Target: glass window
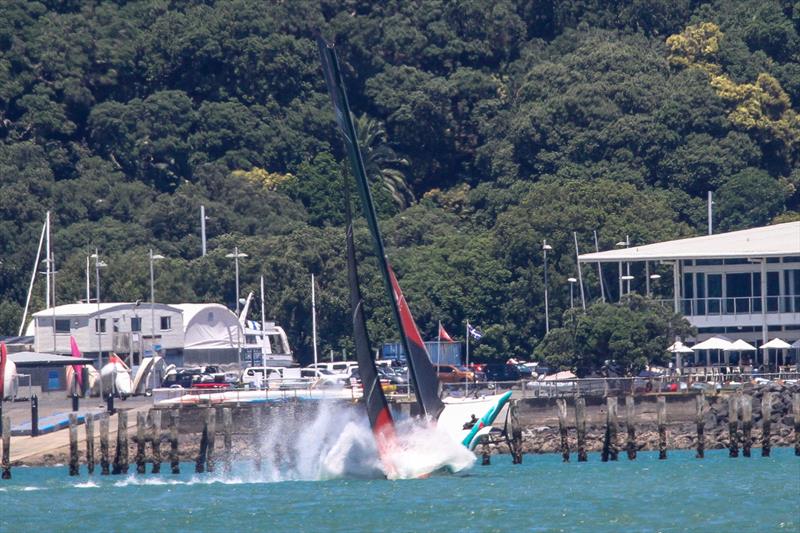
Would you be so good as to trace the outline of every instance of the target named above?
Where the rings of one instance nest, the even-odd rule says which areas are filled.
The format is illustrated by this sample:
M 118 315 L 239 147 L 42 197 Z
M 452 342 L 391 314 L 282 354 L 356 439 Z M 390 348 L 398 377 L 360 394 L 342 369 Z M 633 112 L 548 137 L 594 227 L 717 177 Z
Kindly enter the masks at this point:
M 106 319 L 96 319 L 95 322 L 95 332 L 100 333 L 105 333 L 106 331 Z
M 751 273 L 729 273 L 725 275 L 726 291 L 726 311 L 729 313 L 735 313 L 748 312 L 751 293 Z
M 70 319 L 55 319 L 55 329 L 56 333 L 70 333 Z
M 170 330 L 171 328 L 171 317 L 169 316 L 164 316 L 160 317 L 160 326 L 161 330 Z
M 693 284 L 692 280 L 693 274 L 689 273 L 684 273 L 684 284 L 683 288 L 684 292 L 684 298 L 694 298 Z
M 142 324 L 141 317 L 135 317 L 131 318 L 131 331 L 134 332 L 141 332 L 141 328 Z
M 779 306 L 780 282 L 780 277 L 779 272 L 775 271 L 776 272 L 767 272 L 767 311 L 778 311 Z

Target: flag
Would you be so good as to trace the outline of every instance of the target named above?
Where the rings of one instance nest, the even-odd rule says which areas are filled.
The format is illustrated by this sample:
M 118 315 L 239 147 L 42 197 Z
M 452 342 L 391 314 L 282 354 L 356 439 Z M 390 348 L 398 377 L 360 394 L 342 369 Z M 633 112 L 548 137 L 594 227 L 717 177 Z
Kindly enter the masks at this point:
M 469 324 L 467 326 L 468 332 L 475 340 L 479 340 L 481 339 L 483 335 L 479 328 L 473 326 Z
M 440 323 L 439 325 L 439 329 L 438 336 L 440 341 L 449 342 L 454 342 L 453 340 Z

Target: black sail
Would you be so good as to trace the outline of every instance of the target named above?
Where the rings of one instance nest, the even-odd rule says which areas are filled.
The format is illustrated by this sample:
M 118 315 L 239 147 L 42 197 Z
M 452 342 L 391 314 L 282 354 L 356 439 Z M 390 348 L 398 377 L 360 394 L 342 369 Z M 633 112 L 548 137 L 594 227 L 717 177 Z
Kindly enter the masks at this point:
M 360 289 L 355 251 L 349 192 L 349 187 L 345 182 L 345 194 L 347 229 L 346 242 L 348 277 L 356 356 L 363 389 L 364 399 L 371 427 L 376 438 L 380 450 L 392 445 L 394 438 L 394 431 L 393 420 L 383 391 L 381 386 L 374 361 L 363 308 L 363 300 Z
M 410 313 L 401 313 L 399 287 L 393 279 L 378 225 L 364 164 L 351 116 L 350 110 L 334 47 L 318 36 L 317 41 L 326 83 L 332 102 L 337 125 L 344 138 L 360 198 L 363 212 L 368 224 L 388 295 L 410 369 L 410 377 L 415 390 L 417 400 L 424 414 L 436 419 L 444 407 L 438 395 L 438 380 L 423 343 L 418 342 L 419 335 L 415 327 L 409 328 Z

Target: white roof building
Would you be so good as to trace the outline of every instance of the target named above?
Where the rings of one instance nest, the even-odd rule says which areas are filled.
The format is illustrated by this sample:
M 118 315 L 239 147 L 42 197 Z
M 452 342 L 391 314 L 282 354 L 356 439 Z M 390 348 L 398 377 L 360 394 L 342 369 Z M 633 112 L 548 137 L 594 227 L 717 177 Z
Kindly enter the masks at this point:
M 657 281 L 658 275 L 651 275 L 659 265 L 670 265 L 672 269 L 672 297 L 669 301 L 676 312 L 682 312 L 698 330 L 698 341 L 722 334 L 760 344 L 776 336 L 791 342 L 800 338 L 800 222 L 792 222 L 738 231 L 621 248 L 578 256 L 580 264 L 599 264 L 606 272 L 606 280 L 610 270 L 618 279 L 618 295 L 623 294 L 630 282 L 647 292 L 662 292 L 671 284 Z M 605 288 L 614 293 L 614 286 Z M 633 268 L 629 277 L 628 268 Z

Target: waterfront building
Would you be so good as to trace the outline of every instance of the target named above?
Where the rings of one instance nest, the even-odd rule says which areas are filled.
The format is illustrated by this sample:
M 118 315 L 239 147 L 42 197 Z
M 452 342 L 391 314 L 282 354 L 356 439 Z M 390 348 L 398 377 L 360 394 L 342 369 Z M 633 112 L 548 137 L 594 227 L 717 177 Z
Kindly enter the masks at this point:
M 697 330 L 697 338 L 687 340 L 698 342 L 714 336 L 725 336 L 731 339 L 743 339 L 757 346 L 777 337 L 791 343 L 800 340 L 800 222 L 790 222 L 732 232 L 668 241 L 580 255 L 579 262 L 583 265 L 599 263 L 619 277 L 619 293 L 631 282 L 650 293 L 654 281 L 651 276 L 660 265 L 670 265 L 672 281 L 658 280 L 662 291 L 672 285 L 671 297 L 664 302 L 684 315 Z M 631 263 L 639 263 L 632 280 L 627 271 Z

